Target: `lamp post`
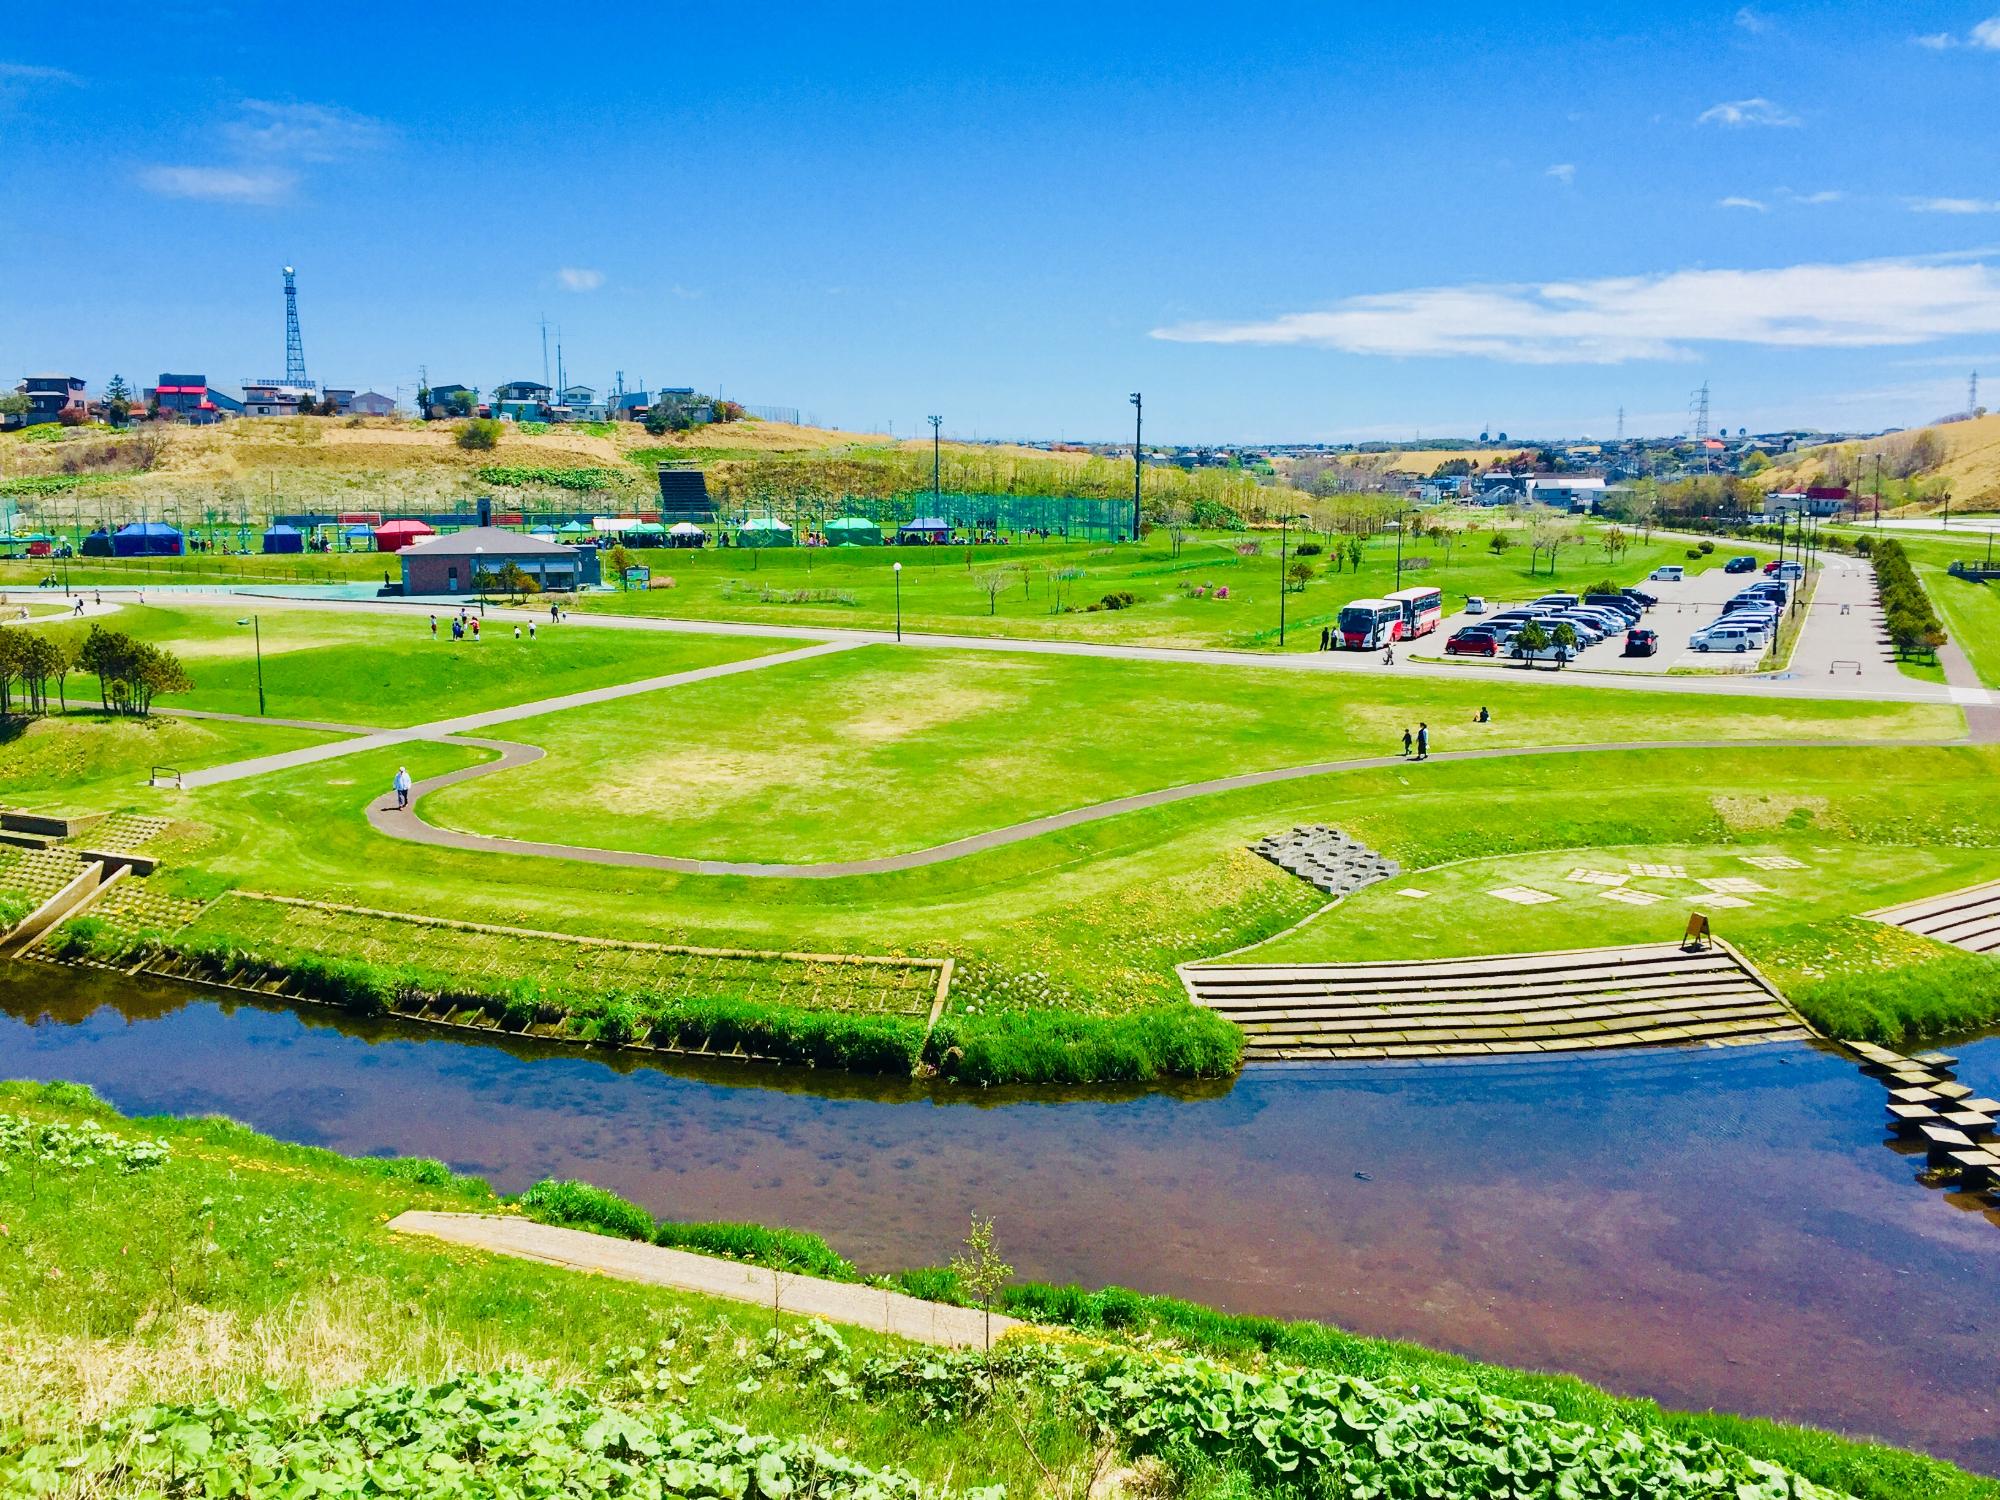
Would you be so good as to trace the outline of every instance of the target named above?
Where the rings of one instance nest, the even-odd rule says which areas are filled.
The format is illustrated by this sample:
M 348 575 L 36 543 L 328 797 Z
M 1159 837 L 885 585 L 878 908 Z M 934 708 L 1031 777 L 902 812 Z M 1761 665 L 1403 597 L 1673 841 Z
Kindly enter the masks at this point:
M 1135 410 L 1135 426 L 1133 488 L 1133 539 L 1136 543 L 1140 539 L 1141 519 L 1141 488 L 1143 409 L 1142 392 L 1132 392 L 1129 399 Z
M 1396 519 L 1397 531 L 1397 555 L 1395 575 L 1396 587 L 1399 591 L 1401 574 L 1404 569 L 1403 546 L 1407 518 L 1415 512 L 1405 510 L 1399 512 Z
M 1286 569 L 1289 523 L 1295 519 L 1304 520 L 1305 516 L 1288 513 L 1281 517 L 1280 588 L 1280 612 L 1279 647 L 1283 649 L 1286 637 L 1286 595 L 1288 588 Z
M 927 418 L 933 430 L 933 490 L 934 510 L 941 510 L 941 477 L 940 432 L 942 419 L 941 415 L 932 414 Z
M 261 660 L 261 632 L 259 616 L 254 614 L 250 617 L 236 621 L 239 626 L 249 624 L 253 628 L 259 708 L 259 716 L 266 716 L 266 703 L 264 681 Z
M 900 580 L 903 564 L 898 560 L 892 564 L 895 586 L 895 638 L 900 644 L 901 636 Z

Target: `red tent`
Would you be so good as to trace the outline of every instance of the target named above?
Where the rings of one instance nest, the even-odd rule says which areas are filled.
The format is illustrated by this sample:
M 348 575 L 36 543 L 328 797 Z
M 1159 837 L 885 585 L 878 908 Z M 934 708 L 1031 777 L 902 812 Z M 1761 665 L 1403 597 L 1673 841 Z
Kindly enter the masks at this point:
M 377 527 L 374 532 L 375 545 L 378 552 L 391 553 L 435 534 L 433 528 L 419 521 L 411 520 L 394 520 Z

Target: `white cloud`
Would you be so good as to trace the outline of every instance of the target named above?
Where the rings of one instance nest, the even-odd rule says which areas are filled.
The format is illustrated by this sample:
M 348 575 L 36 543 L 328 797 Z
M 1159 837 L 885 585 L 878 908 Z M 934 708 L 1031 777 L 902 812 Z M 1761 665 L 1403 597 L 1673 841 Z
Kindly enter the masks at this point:
M 1905 200 L 1905 206 L 1912 212 L 1954 215 L 1976 215 L 2000 212 L 2000 200 L 1957 197 L 1919 197 Z
M 241 117 L 223 128 L 223 135 L 247 155 L 275 156 L 294 161 L 323 162 L 372 151 L 386 143 L 390 132 L 384 123 L 336 106 L 307 103 L 278 103 L 253 99 L 241 100 Z
M 574 292 L 590 292 L 601 288 L 605 280 L 604 272 L 595 269 L 572 267 L 563 267 L 557 273 L 557 280 L 564 289 Z
M 248 166 L 182 166 L 160 165 L 144 169 L 139 176 L 140 184 L 147 190 L 164 197 L 267 205 L 284 199 L 296 184 L 296 175 L 282 169 Z
M 82 81 L 78 76 L 64 69 L 48 66 L 0 61 L 0 85 L 46 83 L 74 86 L 80 86 Z
M 1801 124 L 1801 120 L 1768 98 L 1755 97 L 1741 100 L 1718 103 L 1697 117 L 1697 124 L 1713 124 L 1734 128 L 1757 126 L 1794 127 Z
M 2000 51 L 2000 14 L 1977 23 L 1972 29 L 1967 40 L 1968 45 L 1981 49 Z
M 1751 34 L 1763 34 L 1773 30 L 1773 21 L 1749 5 L 1739 8 L 1734 18 L 1735 25 Z
M 1843 201 L 1846 196 L 1844 192 L 1837 190 L 1823 190 L 1802 194 L 1787 188 L 1781 188 L 1778 195 L 1790 202 L 1811 206 L 1823 206 Z
M 1199 323 L 1155 329 L 1153 337 L 1176 342 L 1319 346 L 1358 354 L 1489 358 L 1508 362 L 1608 364 L 1640 359 L 1688 359 L 1701 343 L 1734 343 L 1789 348 L 1857 348 L 1914 345 L 1945 337 L 2000 333 L 2000 274 L 1985 264 L 1900 259 L 1838 264 L 1809 264 L 1760 270 L 1689 270 L 1572 282 L 1434 287 L 1346 298 L 1327 309 L 1241 323 Z
M 1545 175 L 1555 179 L 1566 186 L 1573 185 L 1576 171 L 1575 165 L 1570 163 L 1561 163 L 1550 166 L 1547 170 Z
M 1931 33 L 1917 36 L 1911 39 L 1915 45 L 1931 50 L 1938 51 L 1949 50 L 1957 45 L 1956 38 L 1948 33 Z
M 1768 211 L 1766 203 L 1749 197 L 1731 195 L 1718 200 L 1717 207 L 1751 210 L 1761 213 Z

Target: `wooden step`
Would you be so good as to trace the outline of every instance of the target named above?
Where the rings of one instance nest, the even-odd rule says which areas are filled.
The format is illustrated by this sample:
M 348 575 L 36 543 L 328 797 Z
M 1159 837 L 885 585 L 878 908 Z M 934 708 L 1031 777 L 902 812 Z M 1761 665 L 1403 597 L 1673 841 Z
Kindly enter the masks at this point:
M 1766 994 L 1738 973 L 1707 980 L 1665 981 L 1642 986 L 1598 986 L 1524 990 L 1482 991 L 1439 991 L 1403 996 L 1373 992 L 1351 995 L 1309 993 L 1212 999 L 1198 995 L 1209 1007 L 1232 1018 L 1282 1010 L 1364 1014 L 1407 1009 L 1463 1010 L 1473 1013 L 1498 1006 L 1526 1009 L 1555 1007 L 1582 1002 L 1608 1002 L 1735 992 L 1750 989 Z
M 1658 1014 L 1671 1009 L 1779 1009 L 1763 991 L 1745 990 L 1739 993 L 1718 996 L 1694 995 L 1667 1002 L 1592 1001 L 1577 999 L 1560 1006 L 1525 1008 L 1502 1006 L 1479 1009 L 1437 1009 L 1409 1007 L 1360 1013 L 1324 1012 L 1308 1009 L 1228 1017 L 1249 1032 L 1287 1025 L 1305 1025 L 1344 1030 L 1397 1029 L 1415 1025 L 1555 1024 Z

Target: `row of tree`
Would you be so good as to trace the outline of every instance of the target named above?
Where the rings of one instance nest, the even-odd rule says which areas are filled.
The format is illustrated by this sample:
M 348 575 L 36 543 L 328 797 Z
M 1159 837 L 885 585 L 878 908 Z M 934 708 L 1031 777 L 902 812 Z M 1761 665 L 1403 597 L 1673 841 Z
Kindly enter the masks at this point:
M 1947 640 L 1944 628 L 1901 543 L 1893 540 L 1876 540 L 1871 550 L 1879 592 L 1891 641 L 1900 655 L 1933 655 Z
M 78 665 L 78 641 L 36 630 L 0 629 L 0 715 L 34 716 L 47 712 L 49 685 L 54 682 L 57 702 L 62 702 L 63 681 Z

